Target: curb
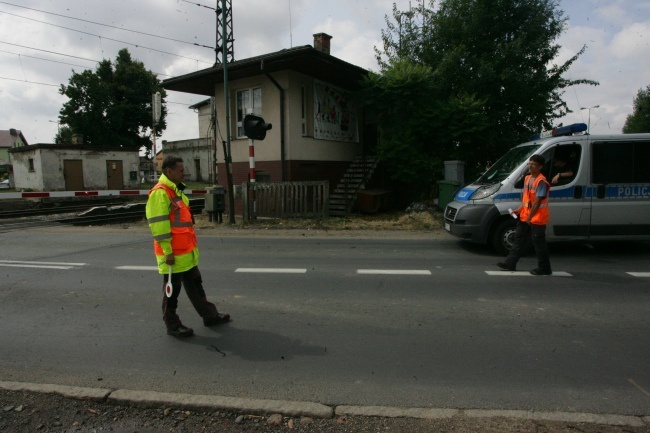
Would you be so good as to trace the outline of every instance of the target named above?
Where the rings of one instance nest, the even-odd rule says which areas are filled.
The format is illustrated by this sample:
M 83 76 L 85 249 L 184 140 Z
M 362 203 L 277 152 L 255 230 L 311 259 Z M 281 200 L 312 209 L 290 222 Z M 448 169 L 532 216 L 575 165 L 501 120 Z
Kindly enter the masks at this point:
M 494 418 L 498 417 L 530 420 L 596 424 L 603 425 L 638 427 L 650 425 L 650 415 L 637 416 L 610 414 L 600 414 L 569 412 L 554 412 L 510 410 L 455 409 L 433 408 L 404 408 L 384 406 L 329 406 L 319 403 L 281 400 L 273 400 L 161 392 L 118 389 L 76 387 L 63 385 L 0 381 L 0 390 L 13 391 L 24 391 L 48 394 L 57 394 L 67 398 L 82 400 L 104 401 L 121 404 L 130 404 L 142 407 L 153 407 L 163 405 L 195 409 L 203 409 L 237 411 L 248 413 L 278 413 L 289 416 L 307 416 L 315 418 L 331 418 L 335 416 L 352 416 L 431 419 L 447 419 L 456 416 L 465 416 L 471 418 Z

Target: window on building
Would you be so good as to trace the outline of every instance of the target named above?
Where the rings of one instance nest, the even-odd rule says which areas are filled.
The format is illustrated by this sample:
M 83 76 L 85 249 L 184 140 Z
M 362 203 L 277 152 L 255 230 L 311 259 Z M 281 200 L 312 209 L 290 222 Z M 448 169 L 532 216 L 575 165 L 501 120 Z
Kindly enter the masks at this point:
M 306 87 L 302 85 L 301 90 L 301 119 L 302 135 L 305 136 L 307 135 L 307 98 Z
M 248 89 L 237 91 L 236 95 L 237 111 L 237 138 L 243 138 L 245 137 L 243 125 L 243 120 L 246 115 L 250 113 L 261 116 L 262 112 L 262 92 L 260 87 L 256 88 Z
M 30 172 L 34 172 L 35 170 L 34 166 L 34 162 L 33 158 L 29 158 L 28 161 L 28 171 Z

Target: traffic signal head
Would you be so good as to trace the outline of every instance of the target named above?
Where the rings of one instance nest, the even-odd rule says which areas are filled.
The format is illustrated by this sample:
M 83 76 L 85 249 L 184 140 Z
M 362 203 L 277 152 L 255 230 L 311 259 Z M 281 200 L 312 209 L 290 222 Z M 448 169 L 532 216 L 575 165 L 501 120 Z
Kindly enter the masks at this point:
M 244 132 L 247 137 L 254 140 L 262 140 L 266 137 L 266 132 L 272 128 L 272 123 L 265 123 L 263 118 L 252 114 L 247 114 L 244 119 Z

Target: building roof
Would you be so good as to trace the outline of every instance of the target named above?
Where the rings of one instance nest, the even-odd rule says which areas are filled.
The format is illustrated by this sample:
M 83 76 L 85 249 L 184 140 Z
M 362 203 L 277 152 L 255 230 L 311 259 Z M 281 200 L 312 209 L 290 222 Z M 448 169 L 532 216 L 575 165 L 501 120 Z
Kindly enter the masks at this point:
M 280 71 L 291 70 L 322 80 L 349 90 L 355 90 L 360 88 L 360 80 L 368 74 L 367 70 L 339 59 L 316 49 L 309 45 L 305 45 L 232 62 L 227 64 L 228 77 L 229 81 Z M 224 64 L 215 64 L 213 67 L 177 77 L 171 78 L 163 81 L 162 85 L 165 89 L 194 94 L 213 96 L 217 85 L 224 82 Z
M 7 130 L 0 130 L 0 148 L 9 148 L 14 147 L 16 140 L 20 137 L 24 144 L 27 145 L 27 141 L 20 130 L 12 129 Z
M 18 153 L 29 152 L 38 149 L 65 150 L 77 150 L 94 151 L 99 153 L 108 152 L 124 152 L 137 153 L 139 150 L 127 149 L 120 147 L 102 147 L 86 145 L 63 144 L 47 143 L 36 143 L 36 144 L 13 148 L 8 151 L 11 153 Z

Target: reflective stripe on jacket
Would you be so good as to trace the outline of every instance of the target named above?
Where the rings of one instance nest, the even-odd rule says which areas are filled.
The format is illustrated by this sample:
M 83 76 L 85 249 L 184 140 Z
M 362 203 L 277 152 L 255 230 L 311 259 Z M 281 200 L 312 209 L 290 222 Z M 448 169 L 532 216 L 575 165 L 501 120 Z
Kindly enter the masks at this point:
M 162 175 L 158 183 L 150 190 L 146 208 L 146 217 L 154 239 L 154 252 L 156 256 L 160 274 L 168 273 L 168 267 L 165 261 L 165 257 L 170 254 L 174 254 L 175 260 L 173 267 L 174 273 L 187 271 L 198 264 L 198 250 L 188 198 L 180 192 L 174 183 L 169 180 L 166 176 Z
M 542 198 L 538 209 L 531 219 L 531 224 L 542 225 L 546 225 L 550 220 L 548 205 L 548 200 L 550 193 L 550 185 L 544 176 L 540 173 L 533 181 L 533 185 L 531 187 L 530 184 L 531 174 L 525 177 L 522 199 L 522 209 L 520 213 L 520 217 L 521 221 L 526 221 L 533 204 L 536 198 L 537 189 L 541 182 L 545 182 L 547 189 L 546 197 Z

